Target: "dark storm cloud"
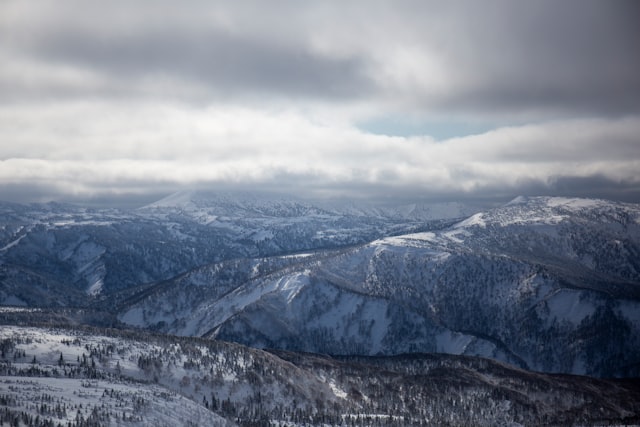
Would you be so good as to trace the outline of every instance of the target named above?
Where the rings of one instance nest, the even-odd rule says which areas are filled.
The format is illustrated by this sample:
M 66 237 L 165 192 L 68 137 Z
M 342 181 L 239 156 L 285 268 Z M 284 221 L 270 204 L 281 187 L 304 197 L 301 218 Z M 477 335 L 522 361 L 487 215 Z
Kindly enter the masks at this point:
M 551 185 L 541 192 L 541 193 L 557 196 L 562 196 L 591 197 L 617 200 L 636 203 L 640 203 L 640 187 L 637 182 L 619 181 L 613 180 L 598 174 L 587 177 L 560 176 L 553 179 Z M 530 194 L 541 194 L 540 190 L 538 193 L 532 192 Z
M 371 85 L 364 72 L 364 60 L 358 57 L 336 58 L 321 55 L 301 45 L 280 43 L 270 40 L 245 37 L 213 29 L 172 33 L 152 30 L 123 36 L 116 34 L 106 37 L 89 33 L 59 32 L 37 42 L 31 48 L 36 55 L 49 61 L 75 65 L 111 75 L 115 79 L 130 80 L 133 86 L 138 79 L 148 76 L 165 76 L 192 81 L 205 86 L 214 93 L 227 94 L 259 93 L 276 94 L 293 97 L 341 98 L 361 95 L 371 90 Z
M 425 1 L 325 3 L 312 7 L 303 3 L 282 1 L 269 8 L 260 3 L 215 4 L 226 11 L 235 27 L 205 20 L 212 6 L 200 2 L 181 7 L 162 2 L 155 8 L 141 2 L 100 4 L 96 12 L 81 2 L 65 12 L 64 5 L 49 8 L 50 17 L 40 17 L 7 35 L 23 55 L 53 63 L 75 66 L 107 75 L 108 81 L 93 87 L 69 87 L 69 96 L 93 92 L 103 95 L 139 92 L 139 79 L 147 77 L 166 77 L 185 83 L 193 82 L 212 92 L 241 98 L 247 94 L 273 94 L 292 99 L 307 98 L 367 101 L 381 108 L 390 101 L 410 113 L 417 109 L 440 114 L 476 114 L 513 115 L 538 113 L 542 118 L 588 114 L 615 116 L 640 112 L 640 49 L 636 48 L 640 35 L 640 3 L 632 0 L 599 1 L 595 0 L 515 2 L 506 0 L 436 2 Z M 432 63 L 439 75 L 435 76 L 427 69 L 405 70 L 407 61 Z M 412 48 L 399 63 L 395 55 L 408 47 Z M 64 95 L 63 89 L 53 95 Z
M 146 1 L 4 0 L 0 8 L 0 197 L 24 200 L 50 198 L 101 200 L 158 194 L 189 186 L 207 189 L 209 185 L 274 189 L 303 193 L 372 197 L 505 198 L 520 194 L 574 194 L 632 199 L 640 193 L 640 54 L 640 2 L 621 0 L 454 1 L 398 0 L 311 1 Z M 388 131 L 395 116 L 419 132 Z M 448 133 L 436 142 L 428 130 L 441 124 Z M 367 123 L 368 133 L 356 124 Z
M 502 1 L 468 2 L 461 8 L 459 2 L 452 2 L 438 14 L 448 28 L 437 27 L 444 32 L 428 35 L 434 42 L 435 48 L 447 63 L 447 68 L 458 74 L 451 91 L 444 94 L 436 101 L 440 108 L 462 109 L 472 111 L 543 111 L 615 115 L 640 112 L 640 50 L 637 46 L 640 39 L 640 4 L 636 1 L 554 1 L 516 2 Z M 422 99 L 423 104 L 432 105 L 433 99 Z

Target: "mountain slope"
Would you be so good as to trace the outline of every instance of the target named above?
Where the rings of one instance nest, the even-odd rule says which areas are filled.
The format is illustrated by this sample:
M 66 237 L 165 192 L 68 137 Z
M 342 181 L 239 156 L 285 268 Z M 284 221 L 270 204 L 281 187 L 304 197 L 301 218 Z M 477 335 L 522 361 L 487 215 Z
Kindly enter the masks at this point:
M 78 315 L 78 321 L 89 318 L 100 324 L 116 324 L 110 313 L 126 324 L 178 334 L 217 337 L 254 346 L 337 354 L 397 354 L 407 352 L 439 352 L 485 356 L 535 370 L 608 376 L 640 376 L 640 306 L 640 242 L 639 206 L 598 200 L 555 198 L 518 198 L 505 206 L 476 214 L 460 222 L 424 220 L 427 210 L 419 207 L 321 206 L 288 198 L 192 193 L 177 195 L 137 211 L 95 210 L 56 204 L 26 206 L 3 204 L 0 228 L 0 303 L 7 305 L 83 307 L 94 313 Z
M 461 210 L 433 212 L 428 209 L 407 209 L 404 215 L 397 215 L 397 209 L 377 209 L 352 206 L 324 208 L 302 201 L 281 196 L 238 195 L 195 192 L 182 192 L 135 211 L 124 211 L 113 209 L 90 209 L 60 204 L 30 205 L 0 204 L 0 304 L 66 306 L 88 305 L 93 296 L 110 294 L 133 286 L 165 280 L 203 265 L 240 258 L 260 257 L 361 244 L 380 237 L 440 226 L 447 213 L 457 213 Z M 30 282 L 38 283 L 34 289 L 19 284 Z
M 68 327 L 40 328 L 3 325 L 0 332 L 0 423 L 44 425 L 49 422 L 71 425 L 247 425 L 388 425 L 395 426 L 422 425 L 546 425 L 630 423 L 640 421 L 640 389 L 637 382 L 626 380 L 598 380 L 584 377 L 547 375 L 528 372 L 488 360 L 457 356 L 416 354 L 383 358 L 353 357 L 340 358 L 288 352 L 266 352 L 224 342 L 119 331 Z
M 640 206 L 593 200 L 552 198 L 520 199 L 500 208 L 478 214 L 445 229 L 380 239 L 368 244 L 341 250 L 321 252 L 293 259 L 270 258 L 246 269 L 241 279 L 233 283 L 218 275 L 221 266 L 204 267 L 168 282 L 156 292 L 149 292 L 122 308 L 120 320 L 130 324 L 179 334 L 217 337 L 255 346 L 338 354 L 396 354 L 406 352 L 440 352 L 491 357 L 534 370 L 606 376 L 615 375 L 640 375 L 640 256 Z M 205 270 L 209 276 L 201 281 Z

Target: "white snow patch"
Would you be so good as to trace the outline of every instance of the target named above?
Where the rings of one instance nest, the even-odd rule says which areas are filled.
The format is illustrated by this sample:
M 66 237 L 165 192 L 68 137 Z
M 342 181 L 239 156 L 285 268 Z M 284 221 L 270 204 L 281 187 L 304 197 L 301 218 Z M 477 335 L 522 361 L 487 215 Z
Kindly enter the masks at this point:
M 408 247 L 406 246 L 415 247 L 423 247 L 430 243 L 436 242 L 437 238 L 436 234 L 432 232 L 421 232 L 419 233 L 415 233 L 397 236 L 388 237 L 376 240 L 371 243 L 372 246 L 389 246 Z
M 293 254 L 287 255 L 282 256 L 283 259 L 291 259 L 304 258 L 309 257 L 315 255 L 312 253 L 301 253 L 297 254 Z
M 6 251 L 11 248 L 17 245 L 26 235 L 27 234 L 23 235 L 22 235 L 15 240 L 6 245 L 2 248 L 0 248 L 0 251 Z
M 333 379 L 332 379 L 328 381 L 328 384 L 330 388 L 336 397 L 340 398 L 345 399 L 347 398 L 348 394 L 337 385 Z
M 292 301 L 303 287 L 309 284 L 308 271 L 280 278 L 277 280 L 272 280 L 260 283 L 251 283 L 251 286 L 244 286 L 236 289 L 215 302 L 204 304 L 198 307 L 187 321 L 187 325 L 181 330 L 181 334 L 188 335 L 201 335 L 216 326 L 221 324 L 246 307 L 260 300 L 263 296 L 276 292 L 282 292 L 288 304 Z
M 463 354 L 469 344 L 473 341 L 474 337 L 460 333 L 447 330 L 437 335 L 436 336 L 436 351 L 441 353 L 456 354 Z
M 139 307 L 135 307 L 130 309 L 125 313 L 123 315 L 119 316 L 119 320 L 127 324 L 135 326 L 145 326 L 144 313 L 143 309 Z
M 95 296 L 101 293 L 103 286 L 103 282 L 102 278 L 98 278 L 95 282 L 91 284 L 87 290 L 87 294 L 91 296 Z
M 293 301 L 300 291 L 304 287 L 309 284 L 309 277 L 310 271 L 306 269 L 303 273 L 299 273 L 292 276 L 286 276 L 280 279 L 274 291 L 278 291 L 282 293 L 285 297 L 288 305 Z
M 600 200 L 594 199 L 571 198 L 557 197 L 552 197 L 547 200 L 547 206 L 554 207 L 561 206 L 571 208 L 591 208 L 601 206 L 604 202 Z
M 465 230 L 461 228 L 460 228 L 442 233 L 443 237 L 447 238 L 449 240 L 454 242 L 455 243 L 463 243 L 464 239 L 459 236 L 461 236 L 465 237 L 469 236 L 469 233 Z
M 454 225 L 454 228 L 462 228 L 474 226 L 478 226 L 486 229 L 486 224 L 483 213 L 477 213 L 462 221 Z
M 507 206 L 522 204 L 526 203 L 529 199 L 527 197 L 523 196 L 518 196 L 504 205 Z
M 547 302 L 551 315 L 557 318 L 569 321 L 575 325 L 577 325 L 585 318 L 595 312 L 596 306 L 581 298 L 582 292 L 565 289 L 561 289 L 549 298 Z

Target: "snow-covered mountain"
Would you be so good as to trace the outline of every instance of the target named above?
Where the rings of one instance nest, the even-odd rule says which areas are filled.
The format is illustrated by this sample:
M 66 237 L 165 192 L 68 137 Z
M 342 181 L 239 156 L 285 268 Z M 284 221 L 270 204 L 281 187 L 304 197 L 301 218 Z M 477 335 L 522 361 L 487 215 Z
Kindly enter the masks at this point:
M 603 424 L 640 423 L 640 391 L 636 380 L 606 380 L 531 372 L 536 371 L 624 377 L 640 377 L 640 206 L 599 200 L 559 198 L 518 198 L 504 206 L 453 219 L 465 209 L 456 205 L 390 207 L 337 203 L 314 204 L 286 197 L 181 193 L 135 211 L 85 209 L 61 204 L 29 205 L 0 204 L 0 306 L 0 330 L 0 423 L 12 425 L 164 425 L 424 425 Z M 115 329 L 77 327 L 84 324 L 107 326 Z
M 141 208 L 137 211 L 149 213 L 172 211 L 187 215 L 201 222 L 210 223 L 214 221 L 235 218 L 290 218 L 301 217 L 306 218 L 351 217 L 383 219 L 394 222 L 411 220 L 424 221 L 465 217 L 477 211 L 477 207 L 471 204 L 465 204 L 458 202 L 414 202 L 406 204 L 390 203 L 375 203 L 359 200 L 339 200 L 331 199 L 316 201 L 309 201 L 288 195 L 273 193 L 233 192 L 180 191 Z
M 518 198 L 504 206 L 474 214 L 462 220 L 434 219 L 434 210 L 420 205 L 390 208 L 348 204 L 313 204 L 293 198 L 246 194 L 179 193 L 135 211 L 95 210 L 63 205 L 0 205 L 0 303 L 7 305 L 85 307 L 76 320 L 112 325 L 118 323 L 181 335 L 215 337 L 255 346 L 335 354 L 385 355 L 418 352 L 437 352 L 483 356 L 542 371 L 597 375 L 640 376 L 640 226 L 640 206 L 599 200 L 556 198 Z M 442 216 L 461 212 L 457 208 L 440 206 Z
M 456 210 L 433 212 L 424 207 L 418 216 L 414 208 L 399 216 L 394 209 L 341 207 L 325 208 L 289 197 L 243 193 L 233 195 L 201 192 L 180 192 L 133 212 L 113 209 L 89 209 L 60 204 L 24 205 L 0 203 L 0 303 L 19 305 L 82 305 L 87 303 L 87 296 L 106 294 L 133 286 L 164 280 L 209 263 L 246 257 L 259 257 L 359 244 L 388 235 L 431 228 L 447 221 L 447 214 L 461 214 L 461 206 Z
M 534 370 L 596 375 L 640 375 L 640 241 L 640 206 L 597 200 L 554 198 L 518 198 L 505 206 L 477 214 L 443 229 L 384 238 L 360 246 L 288 256 L 219 263 L 199 268 L 147 289 L 122 303 L 119 319 L 127 324 L 180 334 L 215 337 L 255 346 L 336 354 L 395 354 L 411 352 L 439 352 L 490 357 Z
M 384 358 L 348 357 L 341 358 L 285 352 L 267 352 L 223 342 L 132 332 L 63 326 L 42 328 L 3 325 L 0 329 L 0 424 L 43 426 L 55 425 L 82 426 L 125 425 L 154 426 L 357 425 L 362 426 L 475 425 L 482 426 L 511 425 L 627 424 L 640 421 L 640 387 L 633 381 L 597 380 L 585 377 L 536 374 L 488 360 L 456 356 L 419 354 Z M 17 313 L 27 319 L 30 312 Z

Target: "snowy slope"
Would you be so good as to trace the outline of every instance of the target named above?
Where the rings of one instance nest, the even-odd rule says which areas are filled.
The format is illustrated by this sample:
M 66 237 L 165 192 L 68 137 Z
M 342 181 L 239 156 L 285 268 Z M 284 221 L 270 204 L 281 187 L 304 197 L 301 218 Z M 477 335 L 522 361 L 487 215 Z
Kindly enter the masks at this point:
M 379 425 L 402 426 L 431 424 L 478 425 L 565 425 L 577 422 L 588 424 L 628 423 L 640 419 L 640 387 L 634 382 L 595 380 L 584 377 L 552 376 L 532 373 L 487 360 L 439 355 L 418 355 L 381 358 L 350 357 L 340 358 L 285 352 L 269 353 L 228 343 L 111 330 L 1 326 L 0 331 L 0 425 L 60 425 L 218 426 L 237 425 Z
M 292 260 L 293 264 L 280 267 L 280 257 L 262 261 L 272 267 L 257 275 L 246 274 L 234 284 L 213 273 L 196 287 L 190 273 L 163 287 L 163 292 L 149 292 L 122 308 L 120 320 L 137 326 L 154 327 L 171 333 L 217 337 L 259 347 L 269 347 L 337 354 L 395 354 L 418 351 L 476 355 L 504 360 L 534 370 L 597 375 L 639 375 L 640 313 L 640 206 L 593 200 L 552 198 L 520 198 L 500 208 L 476 214 L 445 229 L 380 239 L 351 249 L 319 252 L 313 256 Z
M 418 204 L 393 209 L 360 205 L 319 205 L 281 196 L 215 194 L 194 192 L 177 194 L 137 211 L 95 210 L 56 204 L 23 206 L 0 203 L 0 304 L 31 306 L 69 306 L 92 308 L 94 322 L 113 325 L 112 312 L 125 324 L 178 334 L 219 337 L 257 346 L 341 354 L 396 354 L 405 352 L 430 351 L 486 356 L 543 371 L 608 375 L 639 375 L 640 283 L 639 206 L 606 201 L 564 198 L 518 198 L 502 207 L 473 214 L 462 221 L 425 221 L 428 209 Z
M 441 226 L 441 214 L 414 207 L 405 212 L 394 209 L 324 207 L 282 195 L 239 193 L 180 192 L 143 208 L 131 211 L 111 209 L 92 209 L 60 204 L 30 205 L 0 204 L 0 304 L 49 305 L 86 305 L 96 296 L 105 295 L 134 286 L 165 280 L 203 265 L 246 257 L 260 257 L 361 244 L 380 237 Z M 20 284 L 27 281 L 39 284 L 34 293 Z M 464 207 L 455 205 L 459 212 Z

